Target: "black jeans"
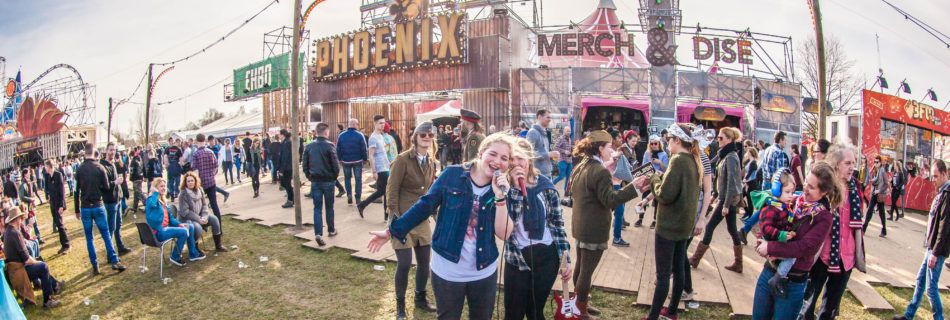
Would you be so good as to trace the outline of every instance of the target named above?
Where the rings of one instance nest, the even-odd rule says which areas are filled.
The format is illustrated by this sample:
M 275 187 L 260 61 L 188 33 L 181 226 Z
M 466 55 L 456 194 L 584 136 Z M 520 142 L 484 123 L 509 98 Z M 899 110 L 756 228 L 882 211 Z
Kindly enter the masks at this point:
M 691 268 L 686 266 L 684 274 L 684 287 L 683 292 L 689 293 L 693 293 L 694 291 L 692 284 Z M 686 242 L 685 247 L 688 249 L 695 237 L 691 236 Z M 684 257 L 688 259 L 688 253 L 685 249 L 683 253 Z
M 32 265 L 24 267 L 30 280 L 39 280 L 41 284 L 44 303 L 48 302 L 53 294 L 55 294 L 54 289 L 57 284 L 57 280 L 50 274 L 47 264 L 44 262 L 38 261 Z
M 591 290 L 592 281 L 592 277 L 600 260 L 601 260 L 604 250 L 590 250 L 581 248 L 577 248 L 577 258 L 573 273 L 573 283 L 575 288 L 575 292 L 577 297 L 577 301 L 585 302 L 589 300 L 589 294 Z
M 209 206 L 221 225 L 223 231 L 223 221 L 221 217 L 221 213 L 218 205 L 217 198 L 216 186 L 213 185 L 209 187 L 203 188 L 204 193 L 208 198 Z
M 254 192 L 258 192 L 259 191 L 260 183 L 260 169 L 258 168 L 249 167 L 248 169 L 247 167 L 247 173 L 250 177 L 252 181 L 252 187 Z
M 294 194 L 292 184 L 293 175 L 292 171 L 281 171 L 280 184 L 284 189 L 287 195 L 287 201 L 292 202 L 294 201 Z
M 376 188 L 374 192 L 361 202 L 358 205 L 359 207 L 364 208 L 380 197 L 384 197 L 384 204 L 385 202 L 385 193 L 388 182 L 389 174 L 389 171 L 384 172 L 377 172 L 377 179 Z
M 70 247 L 69 239 L 67 234 L 67 230 L 64 225 L 62 216 L 59 212 L 60 207 L 55 206 L 51 205 L 50 207 L 54 228 L 58 233 L 60 243 L 63 248 L 66 248 Z
M 492 318 L 494 303 L 497 293 L 497 271 L 487 278 L 471 282 L 453 282 L 442 279 L 435 273 L 432 274 L 432 285 L 436 301 L 438 319 L 461 319 L 462 311 L 467 299 L 468 301 L 469 319 L 476 320 L 489 320 Z
M 415 252 L 417 264 L 415 275 L 415 288 L 416 292 L 425 291 L 429 276 L 430 271 L 429 267 L 431 251 L 431 246 L 418 246 L 412 249 L 399 249 L 395 250 L 397 260 L 397 264 L 394 281 L 397 299 L 404 299 L 408 284 L 408 277 L 411 264 L 413 251 Z
M 900 213 L 899 204 L 899 200 L 901 196 L 901 190 L 897 189 L 892 189 L 891 197 L 892 203 L 891 209 L 889 213 L 889 216 L 893 217 L 895 213 L 896 212 Z
M 687 240 L 667 240 L 656 233 L 655 238 L 656 280 L 656 285 L 648 319 L 658 319 L 661 309 L 670 289 L 670 280 L 671 274 L 673 279 L 673 290 L 668 310 L 670 315 L 675 315 L 684 287 L 684 276 L 687 266 L 686 260 Z
M 871 198 L 866 215 L 865 220 L 863 227 L 863 231 L 866 232 L 869 224 L 873 216 L 873 209 L 877 208 L 878 213 L 882 227 L 881 234 L 886 235 L 886 226 L 885 207 L 885 203 L 878 203 L 878 197 L 883 197 L 883 195 L 874 194 Z
M 828 273 L 828 267 L 820 258 L 815 263 L 810 272 L 810 277 L 804 295 L 804 306 L 799 319 L 811 320 L 816 319 L 814 311 L 820 295 L 824 288 L 825 292 L 821 300 L 822 305 L 819 311 L 818 319 L 834 319 L 838 315 L 841 300 L 850 278 L 851 270 L 840 273 Z
M 710 219 L 705 228 L 702 243 L 706 245 L 710 245 L 713 235 L 713 233 L 720 222 L 725 218 L 727 223 L 727 229 L 733 241 L 733 246 L 741 245 L 739 233 L 737 230 L 737 206 L 730 206 L 728 209 L 728 214 L 724 216 L 722 215 L 724 203 L 721 199 L 710 216 Z
M 510 320 L 535 319 L 544 319 L 543 313 L 546 302 L 557 276 L 560 265 L 557 249 L 555 245 L 547 245 L 539 244 L 526 247 L 520 251 L 527 264 L 532 270 L 522 271 L 507 262 L 504 271 L 504 291 L 505 319 Z

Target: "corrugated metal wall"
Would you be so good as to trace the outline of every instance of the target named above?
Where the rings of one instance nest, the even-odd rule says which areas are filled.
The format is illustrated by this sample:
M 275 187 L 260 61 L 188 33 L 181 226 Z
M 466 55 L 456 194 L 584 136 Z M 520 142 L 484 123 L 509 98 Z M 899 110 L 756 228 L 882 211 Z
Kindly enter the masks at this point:
M 510 109 L 509 91 L 483 90 L 467 90 L 462 92 L 462 103 L 464 108 L 470 110 L 477 112 L 482 118 L 482 125 L 486 128 L 486 133 L 490 125 L 495 125 L 496 129 L 500 131 L 506 129 L 510 129 L 513 124 Z
M 322 104 L 322 120 L 330 126 L 330 140 L 336 143 L 337 135 L 331 133 L 336 132 L 337 124 L 342 124 L 345 129 L 348 124 L 347 108 L 348 104 L 344 102 L 339 102 L 337 103 L 326 103 Z

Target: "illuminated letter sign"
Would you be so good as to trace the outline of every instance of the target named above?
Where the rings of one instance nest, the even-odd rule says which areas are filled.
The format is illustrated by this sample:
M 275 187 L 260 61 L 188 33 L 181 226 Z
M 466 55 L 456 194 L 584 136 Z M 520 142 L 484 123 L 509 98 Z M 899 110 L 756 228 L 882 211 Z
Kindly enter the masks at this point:
M 465 34 L 466 18 L 464 13 L 455 12 L 447 14 L 424 17 L 379 25 L 369 28 L 314 41 L 315 57 L 312 62 L 314 81 L 326 81 L 378 72 L 383 72 L 435 65 L 459 64 L 467 62 L 467 39 Z M 441 41 L 434 42 L 434 34 L 441 34 Z
M 752 53 L 751 48 L 751 42 L 743 39 L 732 39 L 708 38 L 701 36 L 693 36 L 693 51 L 695 60 L 704 60 L 713 59 L 713 61 L 721 61 L 727 63 L 753 64 L 751 57 Z
M 622 49 L 627 49 L 627 55 L 633 56 L 636 51 L 633 41 L 628 39 L 634 38 L 632 34 L 627 35 L 626 41 L 621 33 L 602 33 L 597 35 L 586 33 L 566 33 L 564 34 L 539 34 L 538 39 L 537 52 L 538 56 L 593 56 L 595 55 L 605 57 L 620 56 L 624 54 Z M 610 40 L 612 44 L 605 44 L 604 40 Z

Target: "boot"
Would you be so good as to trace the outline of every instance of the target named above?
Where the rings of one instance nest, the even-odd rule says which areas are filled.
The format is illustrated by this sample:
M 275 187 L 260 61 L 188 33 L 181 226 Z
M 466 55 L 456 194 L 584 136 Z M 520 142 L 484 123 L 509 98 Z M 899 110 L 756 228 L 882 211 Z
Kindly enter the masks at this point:
M 583 320 L 598 320 L 599 318 L 589 313 L 588 302 L 578 300 L 577 302 L 576 300 L 576 305 L 580 313 L 578 317 Z
M 215 244 L 215 251 L 218 252 L 228 252 L 228 249 L 224 247 L 221 243 L 221 239 L 222 235 L 218 234 L 220 235 L 213 235 L 213 239 Z
M 402 298 L 397 298 L 396 301 L 396 305 L 397 309 L 396 313 L 396 319 L 399 320 L 406 320 L 407 318 L 405 304 L 405 299 L 404 297 Z
M 735 259 L 733 265 L 727 266 L 726 265 L 725 269 L 742 274 L 743 270 L 742 252 L 743 246 L 739 245 L 737 246 L 733 246 L 734 255 Z
M 436 307 L 430 304 L 427 300 L 426 291 L 416 291 L 415 300 L 415 307 L 424 311 L 429 312 L 436 312 Z
M 699 263 L 706 252 L 708 250 L 709 246 L 701 242 L 697 246 L 696 250 L 692 256 L 688 259 L 689 263 L 692 268 L 697 268 Z

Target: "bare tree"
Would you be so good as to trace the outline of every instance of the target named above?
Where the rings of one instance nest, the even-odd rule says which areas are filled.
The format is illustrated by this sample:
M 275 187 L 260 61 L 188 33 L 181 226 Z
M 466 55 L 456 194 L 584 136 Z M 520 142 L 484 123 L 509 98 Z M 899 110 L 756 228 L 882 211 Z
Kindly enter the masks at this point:
M 826 63 L 826 91 L 828 95 L 827 99 L 833 106 L 832 114 L 845 114 L 856 108 L 860 107 L 861 99 L 860 93 L 863 88 L 863 76 L 855 74 L 855 61 L 849 58 L 846 50 L 837 37 L 826 37 L 825 51 Z M 817 98 L 818 91 L 818 70 L 816 40 L 812 38 L 796 49 L 796 57 L 805 95 Z M 818 123 L 817 114 L 802 112 L 803 133 L 815 138 L 818 133 Z
M 199 121 L 198 126 L 204 126 L 220 119 L 226 116 L 221 112 L 211 107 L 202 117 Z
M 159 135 L 157 134 L 160 115 L 158 110 L 160 109 L 152 108 L 150 112 L 147 120 L 146 117 L 145 107 L 143 107 L 138 109 L 137 115 L 135 119 L 136 137 L 136 142 L 144 144 L 146 137 L 145 135 L 147 122 L 150 133 L 150 141 L 157 141 Z

